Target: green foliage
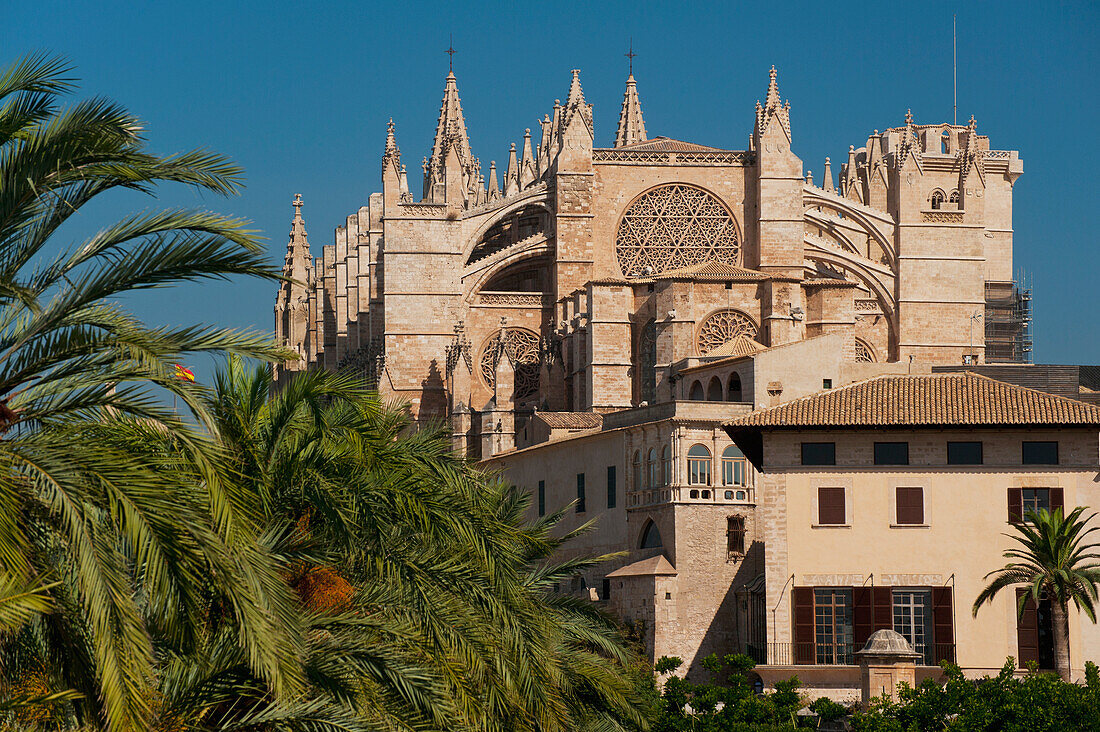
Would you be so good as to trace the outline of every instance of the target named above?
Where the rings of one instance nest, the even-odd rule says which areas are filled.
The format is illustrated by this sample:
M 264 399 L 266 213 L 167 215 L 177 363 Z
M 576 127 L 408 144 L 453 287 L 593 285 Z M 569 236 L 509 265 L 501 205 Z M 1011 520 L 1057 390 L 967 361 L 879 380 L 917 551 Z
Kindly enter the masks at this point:
M 832 721 L 837 720 L 849 714 L 849 708 L 831 700 L 826 697 L 820 697 L 809 705 L 809 709 L 816 714 L 821 721 Z
M 897 703 L 879 698 L 869 711 L 855 714 L 851 727 L 858 732 L 906 732 L 924 730 L 939 730 L 1023 732 L 1100 729 L 1100 674 L 1091 662 L 1087 663 L 1086 682 L 1083 686 L 1064 682 L 1056 674 L 1029 672 L 1021 678 L 1015 674 L 1015 662 L 1010 658 L 997 676 L 988 676 L 976 681 L 966 679 L 959 667 L 945 663 L 946 684 L 929 679 L 916 688 L 901 687 Z
M 751 658 L 740 653 L 721 657 L 711 655 L 702 661 L 702 666 L 714 675 L 709 683 L 696 684 L 673 674 L 665 681 L 660 714 L 652 728 L 656 732 L 678 732 L 682 730 L 697 732 L 770 732 L 781 729 L 794 729 L 796 721 L 795 714 L 803 705 L 798 689 L 798 678 L 778 682 L 773 693 L 760 695 L 755 693 L 750 674 L 755 665 Z M 669 673 L 678 669 L 682 664 L 681 660 L 664 657 L 655 666 L 662 673 Z

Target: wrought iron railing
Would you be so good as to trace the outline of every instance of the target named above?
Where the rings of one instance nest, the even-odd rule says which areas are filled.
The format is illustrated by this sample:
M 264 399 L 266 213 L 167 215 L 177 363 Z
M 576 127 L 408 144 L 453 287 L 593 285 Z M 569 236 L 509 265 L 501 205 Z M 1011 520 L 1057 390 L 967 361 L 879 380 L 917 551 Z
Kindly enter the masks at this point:
M 786 643 L 747 644 L 742 652 L 750 657 L 759 665 L 791 666 L 796 665 L 854 665 L 858 662 L 854 653 L 861 649 L 851 644 Z M 930 644 L 916 647 L 916 652 L 921 654 L 920 665 L 936 665 L 942 660 L 955 662 L 955 644 Z

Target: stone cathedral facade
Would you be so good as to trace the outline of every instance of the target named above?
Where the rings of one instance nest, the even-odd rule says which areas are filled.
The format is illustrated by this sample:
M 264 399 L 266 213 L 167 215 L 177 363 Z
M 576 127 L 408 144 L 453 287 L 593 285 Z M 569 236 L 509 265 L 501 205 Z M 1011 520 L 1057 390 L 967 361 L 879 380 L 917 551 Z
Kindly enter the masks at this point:
M 765 469 L 772 438 L 735 425 L 752 414 L 887 376 L 903 380 L 897 389 L 979 389 L 1022 403 L 1034 395 L 932 373 L 1025 359 L 1023 321 L 1012 315 L 1021 298 L 1013 276 L 1012 194 L 1023 167 L 1017 151 L 994 149 L 976 124 L 918 124 L 910 114 L 849 149 L 834 171 L 829 157 L 816 180 L 797 154 L 798 123 L 772 69 L 761 101 L 745 103 L 749 148 L 736 151 L 649 133 L 634 75 L 627 77 L 613 148 L 594 147 L 595 116 L 574 70 L 567 94 L 509 149 L 505 164 L 484 166 L 471 147 L 454 73 L 447 75 L 436 131 L 414 195 L 391 120 L 382 153 L 382 184 L 313 257 L 297 197 L 282 283 L 275 306 L 277 336 L 301 357 L 276 368 L 277 383 L 306 368 L 357 369 L 421 420 L 447 420 L 457 449 L 530 491 L 532 516 L 565 509 L 564 531 L 596 519 L 596 528 L 570 544 L 566 552 L 624 554 L 562 588 L 599 600 L 636 628 L 652 656 L 680 655 L 694 673 L 706 654 L 746 651 L 783 679 L 793 663 L 848 668 L 846 650 L 891 613 L 861 606 L 876 575 L 878 603 L 896 601 L 896 617 L 937 619 L 926 675 L 939 672 L 933 661 L 956 654 L 954 625 L 943 610 L 991 568 L 932 561 L 956 530 L 945 522 L 956 512 L 930 504 L 939 475 L 946 502 L 960 483 L 989 483 L 973 508 L 991 521 L 987 546 L 996 549 L 1005 519 L 985 509 L 996 501 L 1039 500 L 1001 495 L 1006 480 L 1019 492 L 1064 485 L 1059 501 L 1083 500 L 1100 415 L 1042 402 L 1054 441 L 1073 423 L 1071 475 L 1025 472 L 1007 457 L 999 472 L 898 473 L 911 517 L 917 488 L 929 495 L 921 507 L 940 521 L 843 545 L 844 533 L 795 516 L 821 507 L 819 498 L 793 500 L 799 489 L 828 498 L 825 516 L 849 520 L 855 484 L 876 473 L 840 447 L 822 485 L 797 486 Z M 953 422 L 954 428 L 1008 429 L 989 441 L 989 456 L 1019 452 L 1019 434 L 997 421 L 1012 405 Z M 999 669 L 1011 630 L 996 623 L 996 640 L 958 648 L 960 664 L 972 669 Z M 830 656 L 798 645 L 814 638 L 816 610 L 832 613 Z M 894 510 L 885 481 L 855 515 L 862 521 Z M 799 670 L 800 679 L 824 689 L 851 688 L 850 675 Z M 939 431 L 914 435 L 938 446 L 914 450 L 914 464 L 939 465 Z M 822 444 L 831 439 L 810 416 L 801 428 Z M 915 646 L 923 644 L 915 621 L 901 627 Z M 870 412 L 879 392 L 856 389 Z M 967 403 L 966 392 L 933 398 Z M 840 629 L 846 606 L 856 625 Z M 836 551 L 813 551 L 826 537 Z M 1100 653 L 1100 633 L 1087 642 Z
M 594 148 L 594 113 L 575 70 L 564 103 L 555 99 L 552 110 L 509 151 L 506 165 L 485 167 L 471 148 L 454 73 L 447 75 L 434 141 L 420 166 L 423 184 L 414 196 L 392 121 L 385 138 L 380 188 L 335 231 L 335 240 L 313 258 L 297 202 L 284 271 L 295 280 L 282 286 L 276 304 L 276 335 L 302 357 L 279 368 L 278 379 L 298 369 L 355 365 L 366 371 L 384 393 L 408 402 L 418 418 L 449 418 L 464 450 L 484 457 L 516 446 L 516 435 L 534 411 L 606 413 L 672 398 L 677 364 L 786 344 L 829 332 L 843 335 L 845 358 L 865 362 L 985 362 L 983 315 L 989 294 L 1012 289 L 1012 188 L 1023 167 L 1016 151 L 994 150 L 975 125 L 919 124 L 908 114 L 901 125 L 873 133 L 833 170 L 829 158 L 816 182 L 797 154 L 797 126 L 772 69 L 763 100 L 745 111 L 752 128 L 748 150 L 728 150 L 647 133 L 635 78 L 628 77 L 613 148 Z

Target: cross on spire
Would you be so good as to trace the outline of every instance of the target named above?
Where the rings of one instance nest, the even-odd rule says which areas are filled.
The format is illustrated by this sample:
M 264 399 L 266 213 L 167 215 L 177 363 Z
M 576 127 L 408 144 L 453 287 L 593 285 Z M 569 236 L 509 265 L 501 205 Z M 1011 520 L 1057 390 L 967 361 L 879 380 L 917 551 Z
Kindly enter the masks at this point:
M 295 209 L 295 216 L 300 218 L 301 214 L 301 209 L 303 205 L 301 194 L 295 194 L 293 205 Z
M 629 75 L 632 75 L 632 65 L 633 59 L 637 54 L 634 53 L 632 49 L 632 36 L 630 39 L 630 44 L 628 53 L 624 54 L 629 60 L 629 69 L 628 71 Z
M 453 48 L 453 35 L 449 35 L 449 46 L 446 52 L 449 57 L 449 72 L 453 72 L 453 56 L 456 51 Z

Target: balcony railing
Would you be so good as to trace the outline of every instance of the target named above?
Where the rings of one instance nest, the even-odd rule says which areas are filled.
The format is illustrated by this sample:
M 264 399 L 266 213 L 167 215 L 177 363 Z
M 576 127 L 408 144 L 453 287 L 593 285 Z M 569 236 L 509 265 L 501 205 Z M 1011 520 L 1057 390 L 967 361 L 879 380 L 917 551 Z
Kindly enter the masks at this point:
M 786 643 L 748 644 L 742 652 L 749 656 L 759 665 L 789 666 L 806 665 L 853 665 L 857 663 L 855 652 L 861 649 L 850 644 Z M 955 663 L 955 644 L 919 645 L 915 650 L 922 655 L 921 665 L 937 665 L 941 659 Z

